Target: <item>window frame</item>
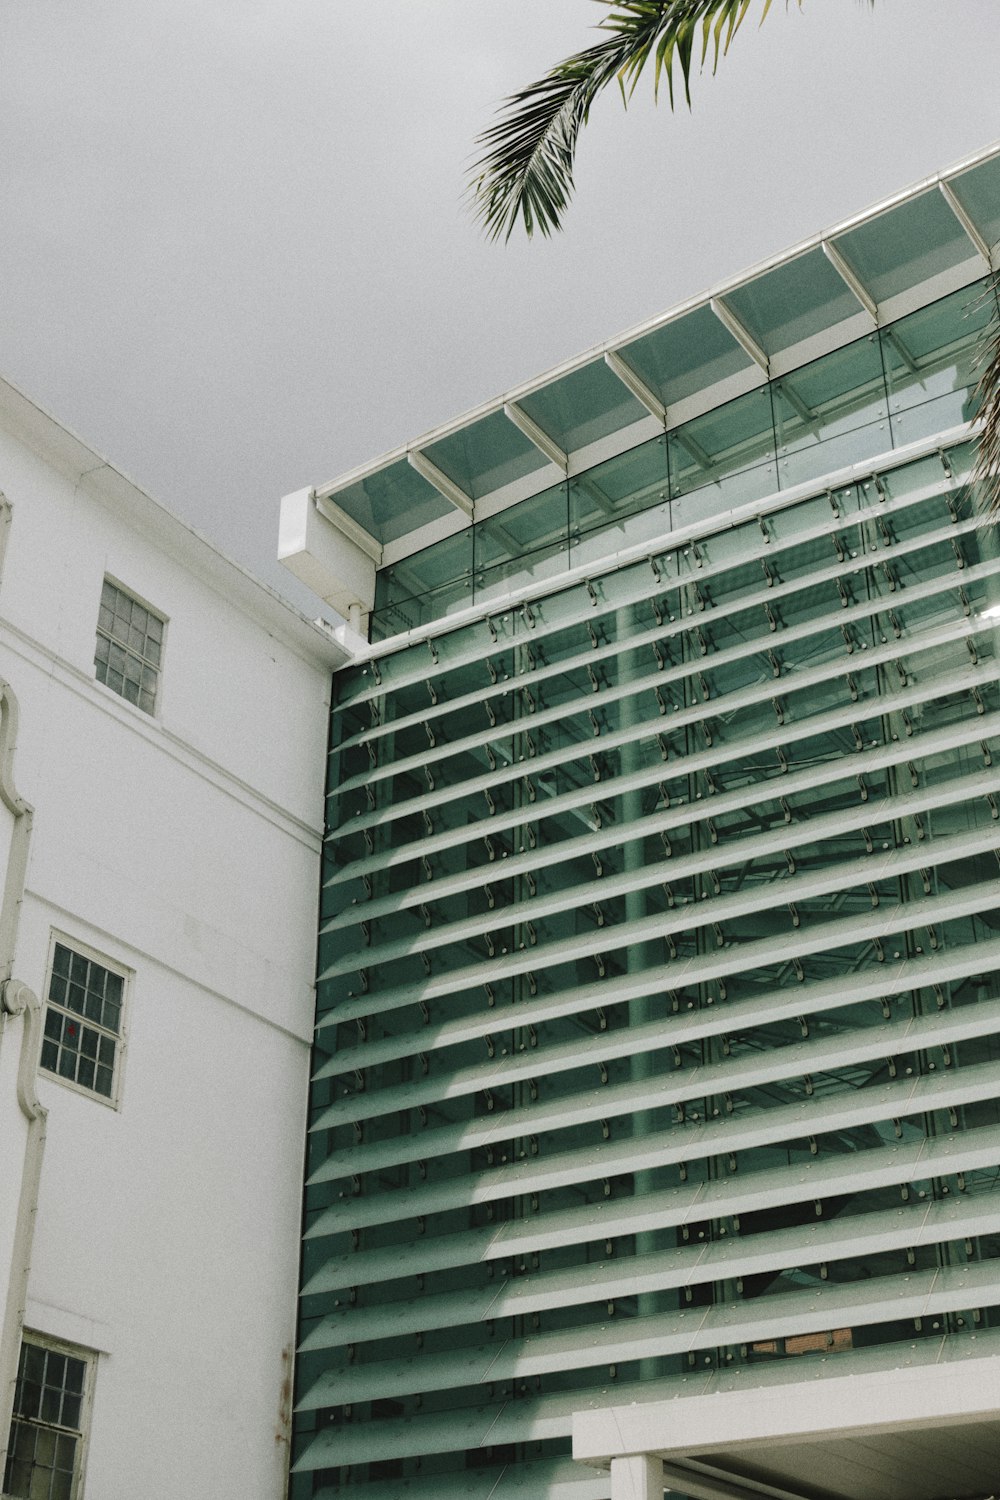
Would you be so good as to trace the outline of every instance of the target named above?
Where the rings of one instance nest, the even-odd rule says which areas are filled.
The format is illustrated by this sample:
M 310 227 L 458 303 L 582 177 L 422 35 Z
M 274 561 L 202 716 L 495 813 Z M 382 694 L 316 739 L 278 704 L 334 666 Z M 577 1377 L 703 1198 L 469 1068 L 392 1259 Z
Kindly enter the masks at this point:
M 134 970 L 79 939 L 59 930 L 51 929 L 43 994 L 45 1011 L 43 1019 L 38 1066 L 43 1077 L 54 1081 L 85 1097 L 118 1111 L 121 1107 L 123 1076 L 128 1037 L 128 1021 Z M 56 1071 L 42 1064 L 42 1050 L 47 1039 L 46 1026 L 50 1006 L 60 1015 L 77 1017 L 101 1035 L 110 1035 L 110 1029 L 83 1016 L 58 1001 L 51 999 L 50 992 L 54 971 L 55 950 L 57 945 L 121 978 L 122 982 L 121 1008 L 119 1029 L 116 1038 L 111 1094 L 105 1094 L 98 1089 Z
M 93 666 L 95 682 L 118 699 L 144 715 L 148 719 L 157 719 L 160 712 L 164 656 L 169 622 L 167 616 L 137 592 L 110 573 L 104 573 L 98 603 Z M 143 656 L 114 639 L 101 625 L 101 611 L 104 606 L 104 592 L 107 585 L 145 611 L 160 624 L 159 659 L 155 666 L 145 660 Z M 101 640 L 107 640 L 122 648 L 132 660 L 138 660 L 142 666 L 155 673 L 155 684 L 152 707 L 148 708 L 138 701 L 133 702 L 125 693 L 102 679 L 98 674 L 100 666 L 97 655 Z
M 75 1435 L 75 1446 L 69 1500 L 82 1500 L 89 1441 L 98 1355 L 98 1351 L 27 1328 L 23 1328 L 18 1356 L 18 1380 L 0 1480 L 0 1487 L 4 1484 L 12 1460 L 15 1423 L 22 1422 L 34 1429 Z M 84 1365 L 83 1384 L 78 1426 L 71 1428 L 19 1416 L 17 1409 L 17 1395 L 20 1389 L 21 1359 L 23 1350 L 28 1346 L 75 1359 Z M 24 1500 L 5 1488 L 0 1488 L 0 1500 Z

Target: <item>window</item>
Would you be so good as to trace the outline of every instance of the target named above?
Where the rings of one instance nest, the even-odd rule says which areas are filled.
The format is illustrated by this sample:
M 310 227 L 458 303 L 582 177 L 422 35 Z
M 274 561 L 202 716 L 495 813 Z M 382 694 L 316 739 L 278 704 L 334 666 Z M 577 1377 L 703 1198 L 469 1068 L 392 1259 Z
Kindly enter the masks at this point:
M 40 1063 L 43 1069 L 112 1103 L 116 1101 L 120 1056 L 123 1043 L 123 1023 L 127 974 L 80 947 L 71 948 L 57 938 L 53 945 Z
M 150 715 L 154 712 L 163 645 L 164 619 L 109 580 L 105 578 L 100 605 L 95 657 L 96 679 Z
M 87 1420 L 95 1358 L 90 1352 L 25 1333 L 21 1348 L 7 1460 L 4 1473 L 3 1494 L 16 1500 L 76 1500 L 82 1473 Z

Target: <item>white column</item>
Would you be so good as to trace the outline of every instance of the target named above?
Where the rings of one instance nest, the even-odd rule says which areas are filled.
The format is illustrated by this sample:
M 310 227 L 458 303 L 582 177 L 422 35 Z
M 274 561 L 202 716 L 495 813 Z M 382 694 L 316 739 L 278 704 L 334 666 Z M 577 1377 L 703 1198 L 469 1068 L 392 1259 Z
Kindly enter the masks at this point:
M 663 1467 L 662 1459 L 655 1455 L 644 1454 L 611 1458 L 611 1500 L 663 1500 L 664 1492 Z

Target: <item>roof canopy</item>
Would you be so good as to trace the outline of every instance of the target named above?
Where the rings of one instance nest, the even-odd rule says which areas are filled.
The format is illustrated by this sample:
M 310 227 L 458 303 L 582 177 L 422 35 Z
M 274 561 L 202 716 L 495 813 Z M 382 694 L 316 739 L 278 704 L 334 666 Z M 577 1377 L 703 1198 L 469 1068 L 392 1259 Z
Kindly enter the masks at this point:
M 671 427 L 977 278 L 1000 261 L 1000 144 L 736 279 L 315 491 L 326 517 L 344 514 L 371 538 L 385 562 L 394 561 L 467 526 L 641 441 L 659 426 Z

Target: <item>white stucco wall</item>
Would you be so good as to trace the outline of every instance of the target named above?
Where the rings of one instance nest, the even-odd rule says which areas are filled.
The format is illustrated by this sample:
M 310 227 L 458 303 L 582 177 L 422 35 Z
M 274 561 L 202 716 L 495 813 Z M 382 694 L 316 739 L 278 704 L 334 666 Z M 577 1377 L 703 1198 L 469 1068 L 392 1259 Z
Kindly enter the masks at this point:
M 148 500 L 54 426 L 0 393 L 0 483 L 13 511 L 0 586 L 0 671 L 21 704 L 16 783 L 36 813 L 13 973 L 43 996 L 52 932 L 85 944 L 133 972 L 120 1106 L 115 1109 L 41 1073 L 37 1089 L 49 1118 L 26 1308 L 27 1327 L 99 1350 L 85 1500 L 281 1500 L 285 1484 L 287 1388 L 294 1320 L 328 694 L 336 648 Z M 161 689 L 153 718 L 94 681 L 93 658 L 99 596 L 106 573 L 168 618 Z M 16 1058 L 3 1046 L 0 1085 L 8 1094 Z

